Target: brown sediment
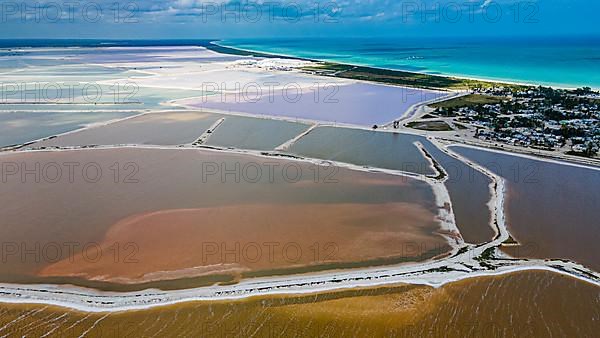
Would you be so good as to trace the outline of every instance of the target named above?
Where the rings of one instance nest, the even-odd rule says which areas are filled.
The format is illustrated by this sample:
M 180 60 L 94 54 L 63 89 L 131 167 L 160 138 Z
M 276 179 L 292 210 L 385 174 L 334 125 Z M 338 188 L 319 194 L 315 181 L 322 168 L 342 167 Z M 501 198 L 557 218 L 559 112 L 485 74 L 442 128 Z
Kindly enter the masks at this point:
M 386 203 L 382 204 L 328 204 L 274 205 L 264 204 L 223 206 L 210 208 L 167 210 L 128 217 L 110 227 L 105 237 L 99 244 L 102 252 L 109 252 L 118 243 L 135 243 L 131 250 L 129 259 L 117 259 L 112 255 L 104 255 L 98 260 L 86 259 L 84 255 L 78 255 L 47 266 L 40 272 L 39 276 L 71 276 L 120 283 L 135 283 L 216 274 L 230 274 L 237 275 L 243 272 L 296 267 L 339 262 L 359 262 L 389 257 L 404 258 L 415 260 L 432 248 L 439 248 L 440 253 L 450 250 L 444 239 L 429 232 L 423 225 L 432 224 L 435 215 L 418 205 L 405 203 Z
M 282 246 L 292 241 L 301 241 L 304 260 L 293 264 L 274 264 L 275 268 L 314 265 L 308 258 L 312 251 L 306 245 L 309 238 L 321 245 L 319 257 L 323 263 L 332 262 L 325 256 L 333 249 L 323 247 L 329 241 L 337 242 L 339 249 L 333 263 L 354 259 L 364 260 L 395 257 L 401 249 L 405 250 L 403 257 L 419 257 L 413 260 L 432 258 L 432 249 L 447 250 L 439 234 L 440 224 L 435 217 L 439 211 L 432 188 L 427 183 L 399 176 L 320 166 L 308 162 L 195 149 L 116 148 L 8 153 L 2 154 L 2 162 L 24 165 L 30 171 L 37 163 L 41 169 L 53 162 L 62 168 L 62 177 L 52 183 L 43 173 L 38 181 L 30 173 L 23 180 L 20 174 L 8 176 L 0 198 L 0 236 L 7 245 L 0 269 L 0 281 L 18 283 L 40 282 L 39 272 L 68 258 L 78 263 L 84 258 L 89 262 L 85 271 L 68 270 L 73 278 L 68 282 L 81 285 L 82 276 L 89 276 L 99 281 L 122 277 L 143 280 L 153 280 L 171 274 L 172 278 L 206 273 L 206 267 L 193 256 L 182 260 L 174 255 L 172 266 L 165 261 L 172 253 L 186 254 L 180 243 L 187 241 L 203 244 L 206 238 L 221 240 L 228 231 L 242 243 L 252 237 L 261 244 L 266 242 L 251 232 L 263 233 L 262 238 L 278 239 Z M 237 165 L 242 168 L 249 163 L 262 168 L 262 176 L 257 182 L 232 175 L 224 177 L 219 173 L 204 178 L 202 165 L 208 162 L 230 170 Z M 129 217 L 149 216 L 151 227 L 136 234 L 122 229 L 139 229 L 143 223 L 133 223 L 127 227 L 115 225 Z M 97 181 L 86 181 L 81 172 L 88 163 L 101 168 L 102 174 Z M 108 276 L 93 273 L 95 267 L 114 260 L 121 274 L 99 269 Z M 287 180 L 281 171 L 287 164 L 302 171 L 297 180 Z M 124 262 L 137 249 L 136 258 L 153 260 L 127 265 L 127 273 Z M 232 266 L 237 273 L 250 270 L 255 272 L 262 266 L 258 263 L 250 266 Z M 371 245 L 383 243 L 381 249 L 357 245 L 357 241 L 365 239 Z M 411 242 L 411 247 L 388 249 L 402 241 Z M 65 163 L 76 163 L 72 181 Z M 222 229 L 209 229 L 212 218 Z M 275 175 L 268 174 L 267 164 L 275 166 Z M 98 248 L 103 255 L 93 266 Z M 115 177 L 115 163 L 121 169 Z M 341 214 L 355 215 L 346 220 Z M 222 283 L 232 278 L 219 278 Z M 188 280 L 184 287 L 193 287 Z M 344 232 L 356 237 L 344 237 Z M 89 176 L 95 177 L 93 167 Z M 168 220 L 156 221 L 167 216 Z M 184 212 L 176 210 L 197 210 Z
M 143 310 L 108 313 L 84 313 L 51 306 L 4 304 L 0 306 L 0 334 L 38 336 L 51 332 L 49 336 L 78 336 L 85 333 L 95 336 L 255 336 L 259 337 L 290 336 L 388 337 L 393 336 L 411 337 L 417 336 L 452 337 L 476 336 L 481 337 L 510 336 L 595 336 L 600 330 L 600 288 L 582 281 L 549 272 L 525 271 L 502 276 L 474 278 L 448 284 L 438 289 L 427 286 L 401 285 L 299 295 L 257 297 L 233 301 L 192 302 Z

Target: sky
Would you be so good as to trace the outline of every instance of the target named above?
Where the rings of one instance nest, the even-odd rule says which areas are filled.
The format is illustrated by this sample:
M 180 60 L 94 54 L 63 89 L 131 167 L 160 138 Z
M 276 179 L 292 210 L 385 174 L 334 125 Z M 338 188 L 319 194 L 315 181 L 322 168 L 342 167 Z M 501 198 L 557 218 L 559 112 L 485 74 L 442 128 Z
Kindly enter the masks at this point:
M 2 0 L 0 7 L 0 39 L 38 38 L 45 39 L 208 39 L 311 37 L 471 37 L 557 36 L 600 35 L 600 26 L 596 17 L 600 11 L 600 0 L 460 0 L 456 1 L 442 0 L 253 0 L 92 0 L 42 0 L 36 1 Z

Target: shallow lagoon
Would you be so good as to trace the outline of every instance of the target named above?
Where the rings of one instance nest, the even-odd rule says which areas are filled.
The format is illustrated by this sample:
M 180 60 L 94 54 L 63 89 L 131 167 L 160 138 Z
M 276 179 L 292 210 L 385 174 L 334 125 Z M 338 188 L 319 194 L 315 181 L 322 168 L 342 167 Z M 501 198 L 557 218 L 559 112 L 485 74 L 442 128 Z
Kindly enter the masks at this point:
M 553 258 L 567 258 L 583 264 L 600 272 L 600 245 L 600 223 L 598 219 L 600 215 L 598 207 L 600 203 L 600 171 L 595 169 L 533 159 L 502 153 L 464 147 L 454 146 L 452 150 L 488 168 L 498 175 L 506 179 L 508 191 L 506 205 L 506 218 L 509 229 L 521 246 L 504 248 L 509 254 L 520 257 Z
M 0 280 L 18 282 L 44 281 L 41 276 L 57 283 L 67 282 L 87 285 L 85 279 L 96 279 L 95 287 L 110 288 L 106 285 L 97 285 L 98 281 L 128 283 L 182 278 L 189 275 L 200 276 L 288 273 L 424 260 L 449 250 L 446 240 L 438 234 L 437 207 L 430 185 L 403 177 L 316 166 L 311 163 L 195 149 L 145 149 L 125 148 L 9 153 L 0 156 L 3 163 L 23 163 L 30 169 L 40 165 L 38 179 L 29 174 L 24 181 L 20 175 L 9 175 L 0 196 L 0 234 L 6 243 L 22 243 L 33 250 L 37 247 L 43 259 L 23 259 L 12 254 L 0 268 Z M 255 241 L 259 243 L 267 240 L 281 244 L 294 243 L 302 249 L 302 260 L 282 260 L 281 254 L 275 261 L 251 260 L 216 262 L 203 260 L 203 243 L 226 243 L 228 248 Z M 138 246 L 136 265 L 122 260 L 115 263 L 111 254 L 103 255 L 101 260 L 87 260 L 77 253 L 72 261 L 64 243 L 76 243 L 81 251 L 88 243 L 95 243 L 108 252 L 114 243 L 124 246 L 131 242 Z M 74 175 L 69 175 L 64 163 L 75 163 Z M 214 173 L 206 168 L 207 163 L 223 169 Z M 120 247 L 123 255 L 130 254 L 131 247 Z M 251 171 L 258 166 L 263 171 L 259 177 Z M 314 243 L 323 250 L 315 256 Z M 57 165 L 63 174 L 56 178 Z M 238 174 L 232 173 L 238 165 Z
M 308 157 L 388 169 L 398 170 L 428 175 L 434 174 L 431 165 L 419 150 L 413 142 L 426 140 L 421 137 L 409 134 L 381 132 L 359 129 L 328 127 L 317 127 L 308 134 L 300 139 L 288 150 L 292 153 Z
M 133 112 L 89 112 L 67 111 L 33 111 L 31 112 L 0 112 L 0 147 L 23 144 L 31 141 L 81 128 L 88 124 L 102 122 L 126 117 L 136 114 Z
M 37 65 L 33 66 L 15 65 L 16 70 L 13 68 L 6 69 L 6 72 L 2 74 L 2 84 L 8 89 L 10 84 L 17 84 L 22 87 L 27 82 L 27 89 L 32 90 L 34 84 L 42 85 L 49 83 L 54 86 L 47 86 L 49 91 L 55 88 L 56 85 L 72 85 L 76 88 L 78 83 L 94 83 L 106 80 L 117 79 L 126 79 L 130 77 L 144 77 L 150 75 L 133 69 L 135 67 L 108 67 L 99 65 L 79 64 L 64 60 L 62 65 Z M 9 98 L 18 95 L 10 93 L 10 95 L 4 95 Z M 49 92 L 48 97 L 55 97 L 55 94 Z M 0 65 L 2 64 L 2 60 L 0 60 Z
M 385 124 L 401 117 L 412 105 L 439 97 L 447 94 L 434 91 L 366 83 L 357 83 L 347 84 L 335 82 L 329 85 L 322 83 L 318 87 L 297 89 L 293 87 L 288 91 L 276 90 L 271 94 L 264 94 L 267 88 L 262 89 L 264 95 L 250 94 L 236 98 L 233 94 L 227 95 L 223 98 L 219 95 L 189 105 L 198 108 L 209 108 L 225 111 L 240 112 L 261 115 L 285 117 L 295 119 L 302 119 L 368 126 Z
M 195 141 L 220 119 L 225 119 L 208 138 L 204 144 L 211 146 L 255 150 L 271 150 L 293 138 L 310 127 L 306 124 L 266 119 L 207 113 L 178 111 L 180 112 L 165 112 L 151 113 L 101 126 L 90 128 L 36 143 L 32 147 L 40 147 L 57 146 L 61 147 L 78 146 L 132 144 L 157 145 L 171 146 L 175 145 L 190 144 Z
M 1 85 L 0 120 L 6 128 L 0 127 L 0 146 L 20 144 L 61 133 L 78 129 L 88 124 L 102 122 L 131 115 L 133 111 L 142 112 L 155 109 L 164 109 L 163 103 L 173 100 L 199 96 L 202 92 L 198 90 L 188 90 L 177 88 L 162 88 L 150 85 L 142 86 L 143 79 L 153 76 L 146 71 L 158 70 L 183 64 L 238 60 L 243 57 L 217 54 L 204 48 L 191 46 L 185 47 L 77 48 L 24 48 L 0 49 L 0 70 L 3 80 Z
M 89 124 L 100 123 L 133 115 L 152 109 L 165 108 L 161 104 L 171 98 L 196 96 L 198 92 L 194 91 L 140 87 L 131 94 L 121 92 L 120 98 L 115 98 L 115 91 L 108 86 L 102 85 L 102 94 L 97 98 L 91 97 L 89 102 L 77 92 L 75 96 L 69 96 L 64 92 L 62 98 L 68 102 L 59 103 L 52 100 L 48 101 L 43 99 L 31 104 L 12 104 L 5 100 L 0 106 L 0 147 L 25 143 L 42 138 L 79 129 Z
M 171 100 L 197 96 L 201 94 L 201 91 L 195 90 L 143 87 L 139 85 L 139 81 L 125 79 L 123 80 L 116 80 L 111 84 L 105 84 L 90 82 L 82 82 L 72 90 L 65 86 L 55 87 L 46 87 L 42 84 L 32 88 L 32 94 L 25 95 L 21 89 L 13 94 L 6 94 L 0 102 L 0 112 L 25 111 L 45 111 L 49 110 L 56 111 L 108 111 L 131 110 L 144 111 L 152 109 L 165 109 L 163 105 Z M 86 87 L 90 91 L 83 91 Z
M 57 146 L 61 147 L 76 146 L 103 145 L 136 144 L 159 145 L 176 145 L 192 143 L 202 135 L 213 124 L 223 116 L 215 114 L 191 112 L 161 112 L 146 114 L 106 125 L 90 128 L 36 143 L 32 147 L 46 147 Z
M 445 170 L 449 177 L 445 183 L 450 195 L 457 225 L 462 235 L 466 242 L 476 244 L 487 242 L 493 239 L 495 233 L 491 224 L 491 211 L 487 205 L 491 198 L 489 187 L 491 183 L 491 179 L 479 171 L 469 166 L 463 162 L 447 154 L 436 147 L 425 139 L 422 143 L 427 151 L 434 157 Z
M 310 125 L 299 123 L 258 118 L 231 116 L 226 116 L 224 121 L 210 136 L 204 144 L 215 146 L 259 150 L 271 150 L 294 138 L 310 127 Z
M 457 224 L 465 241 L 478 244 L 491 240 L 494 236 L 494 232 L 490 225 L 491 213 L 487 204 L 491 198 L 489 187 L 491 181 L 487 176 L 455 158 L 444 153 L 428 141 L 425 137 L 411 134 L 394 133 L 357 129 L 326 127 L 318 127 L 302 138 L 289 149 L 290 152 L 309 157 L 375 167 L 413 172 L 418 174 L 433 175 L 434 171 L 428 161 L 413 143 L 420 142 L 428 152 L 445 169 L 449 176 L 445 184 L 449 191 Z

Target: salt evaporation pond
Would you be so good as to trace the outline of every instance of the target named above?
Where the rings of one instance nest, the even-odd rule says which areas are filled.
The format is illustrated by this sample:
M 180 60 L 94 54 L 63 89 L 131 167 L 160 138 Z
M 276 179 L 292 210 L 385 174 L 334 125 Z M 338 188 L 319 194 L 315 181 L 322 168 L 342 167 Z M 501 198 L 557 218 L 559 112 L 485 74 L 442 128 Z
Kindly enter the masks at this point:
M 365 83 L 353 83 L 335 82 L 328 85 L 322 82 L 318 88 L 304 88 L 290 87 L 291 89 L 275 89 L 272 94 L 265 88 L 259 92 L 252 93 L 234 94 L 208 96 L 187 104 L 196 108 L 216 109 L 227 112 L 240 112 L 250 114 L 330 122 L 366 126 L 379 125 L 388 123 L 399 118 L 412 106 L 418 103 L 440 97 L 447 94 L 442 92 L 420 89 Z
M 600 245 L 600 224 L 598 220 L 600 216 L 600 171 L 596 168 L 578 166 L 529 158 L 505 153 L 457 146 L 453 146 L 452 150 L 482 165 L 505 179 L 507 183 L 506 218 L 509 229 L 515 238 L 522 245 L 503 249 L 510 254 L 519 257 L 552 258 L 564 258 L 573 260 L 600 272 Z
M 136 286 L 142 288 L 163 286 L 162 281 L 173 281 L 169 287 L 188 287 L 209 282 L 229 281 L 248 276 L 295 273 L 426 260 L 450 250 L 446 240 L 440 234 L 439 213 L 431 187 L 427 183 L 404 177 L 320 166 L 307 162 L 195 149 L 118 148 L 6 153 L 1 155 L 1 162 L 23 164 L 30 168 L 40 167 L 39 180 L 30 175 L 23 181 L 21 175 L 8 175 L 0 199 L 0 235 L 6 243 L 20 243 L 39 252 L 42 259 L 22 260 L 20 255 L 9 255 L 0 267 L 0 280 L 4 282 L 72 283 L 108 289 Z M 280 244 L 274 249 L 277 256 L 248 254 L 239 259 L 217 255 L 205 256 L 204 243 L 222 243 L 230 249 L 264 242 Z M 122 260 L 115 262 L 113 255 L 103 254 L 100 259 L 88 259 L 89 242 L 107 252 L 117 242 L 125 255 L 134 252 L 135 264 Z M 66 243 L 76 243 L 74 255 L 65 248 Z M 64 163 L 75 163 L 72 176 Z M 63 175 L 57 176 L 58 167 Z

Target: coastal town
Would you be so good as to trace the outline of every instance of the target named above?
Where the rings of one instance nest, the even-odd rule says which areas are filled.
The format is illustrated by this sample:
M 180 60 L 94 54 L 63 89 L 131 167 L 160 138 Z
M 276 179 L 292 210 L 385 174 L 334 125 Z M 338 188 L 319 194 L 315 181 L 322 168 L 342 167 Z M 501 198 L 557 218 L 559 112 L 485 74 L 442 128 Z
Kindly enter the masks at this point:
M 586 87 L 573 90 L 544 87 L 500 86 L 477 88 L 466 95 L 430 105 L 434 110 L 420 117 L 420 123 L 412 122 L 419 129 L 425 129 L 428 125 L 433 126 L 442 122 L 456 128 L 448 128 L 444 131 L 463 130 L 480 141 L 497 143 L 540 150 L 554 151 L 569 155 L 593 158 L 598 156 L 600 149 L 600 93 Z

